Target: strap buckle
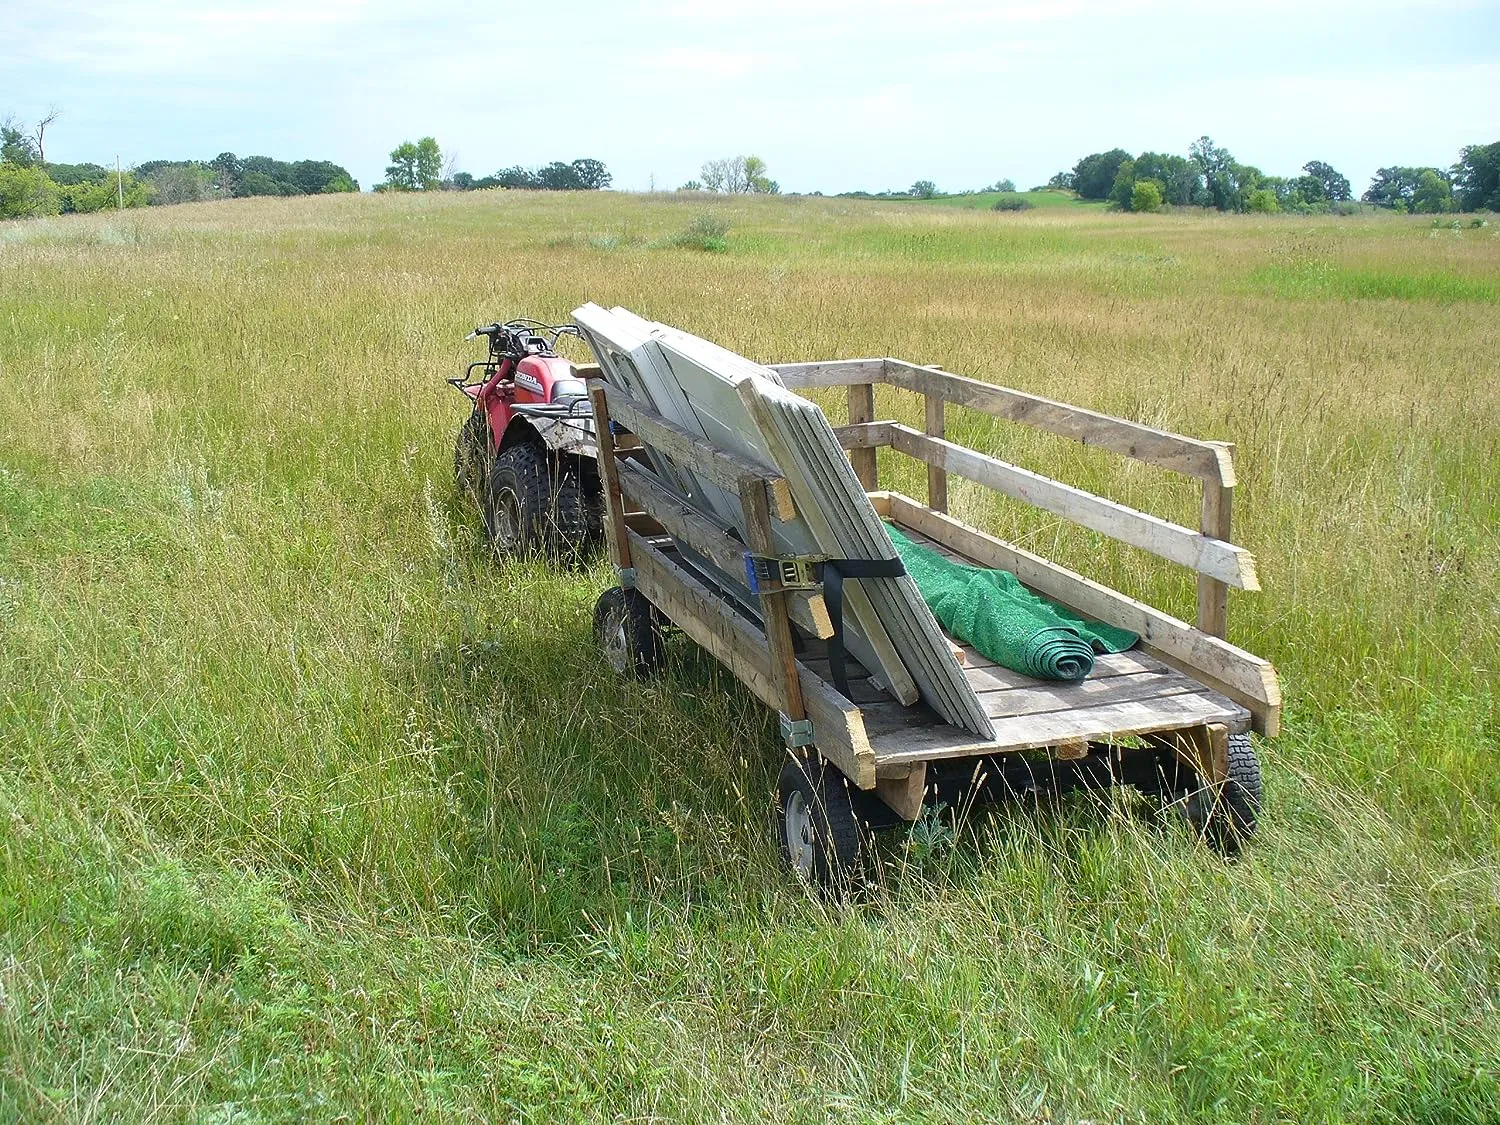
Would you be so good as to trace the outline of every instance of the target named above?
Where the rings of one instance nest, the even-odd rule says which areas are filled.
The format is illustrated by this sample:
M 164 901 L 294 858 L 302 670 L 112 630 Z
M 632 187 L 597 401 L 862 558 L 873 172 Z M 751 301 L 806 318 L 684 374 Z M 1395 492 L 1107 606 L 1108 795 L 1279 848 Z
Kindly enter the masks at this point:
M 827 555 L 765 556 L 746 552 L 745 557 L 746 575 L 751 593 L 764 594 L 790 590 L 812 590 L 821 587 L 823 582 L 823 565 L 827 560 Z

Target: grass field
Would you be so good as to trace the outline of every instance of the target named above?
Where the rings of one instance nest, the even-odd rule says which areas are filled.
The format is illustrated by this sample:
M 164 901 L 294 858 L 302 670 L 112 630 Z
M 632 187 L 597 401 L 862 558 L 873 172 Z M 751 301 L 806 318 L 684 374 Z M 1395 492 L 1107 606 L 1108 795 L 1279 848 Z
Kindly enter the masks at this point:
M 1034 208 L 1058 208 L 1072 212 L 1103 211 L 1106 206 L 1105 202 L 1080 199 L 1067 192 L 1042 190 L 1021 192 L 996 192 L 990 191 L 956 195 L 939 195 L 927 200 L 913 200 L 919 206 L 955 207 L 972 210 L 991 210 L 997 202 L 1003 199 L 1022 199 Z
M 1500 633 L 1500 227 L 1437 232 L 1419 220 L 1120 215 L 1059 208 L 1016 215 L 838 200 L 760 199 L 726 204 L 727 253 L 664 246 L 707 206 L 660 196 L 477 194 L 245 200 L 0 227 L 0 1119 L 252 1121 L 574 1119 L 1485 1122 L 1500 1119 L 1500 705 L 1495 692 Z M 766 361 L 893 354 L 1239 446 L 1238 538 L 1257 553 L 1265 592 L 1232 600 L 1230 639 L 1277 662 L 1288 697 L 1284 735 L 1262 746 L 1269 796 L 1261 837 L 1230 864 L 1129 806 L 992 811 L 882 843 L 883 875 L 873 902 L 842 909 L 812 901 L 780 872 L 768 825 L 779 750 L 768 718 L 730 679 L 683 650 L 662 682 L 616 684 L 591 646 L 589 615 L 608 568 L 571 576 L 487 560 L 450 478 L 461 400 L 440 381 L 474 354 L 463 333 L 499 315 L 560 318 L 584 299 L 629 306 Z M 956 487 L 955 510 L 1101 579 L 1187 614 L 1187 577 Z M 1192 518 L 1192 492 L 1165 476 L 992 423 L 962 438 L 1167 517 Z

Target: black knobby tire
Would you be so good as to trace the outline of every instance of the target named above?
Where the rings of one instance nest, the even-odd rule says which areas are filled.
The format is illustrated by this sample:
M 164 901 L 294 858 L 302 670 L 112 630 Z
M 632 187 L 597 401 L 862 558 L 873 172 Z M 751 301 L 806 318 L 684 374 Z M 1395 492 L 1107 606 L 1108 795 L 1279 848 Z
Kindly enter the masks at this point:
M 1211 787 L 1200 788 L 1189 797 L 1186 808 L 1189 821 L 1205 843 L 1226 854 L 1234 854 L 1254 835 L 1263 801 L 1263 786 L 1260 766 L 1249 733 L 1229 735 L 1226 781 L 1216 793 Z
M 648 600 L 638 590 L 613 587 L 604 591 L 596 602 L 593 620 L 594 635 L 607 661 L 616 673 L 641 678 L 650 677 L 661 669 L 664 658 L 663 638 L 657 613 Z
M 554 480 L 553 465 L 544 449 L 524 440 L 508 446 L 494 460 L 488 478 L 484 506 L 485 529 L 493 549 L 503 557 L 541 554 L 569 559 L 579 557 L 588 542 L 587 517 L 581 478 L 576 466 L 560 463 Z
M 482 510 L 490 461 L 488 423 L 484 413 L 477 409 L 472 411 L 459 430 L 455 444 L 454 457 L 455 478 L 460 492 L 472 497 Z
M 797 876 L 834 898 L 846 898 L 862 886 L 864 873 L 864 835 L 856 812 L 848 781 L 838 769 L 813 756 L 788 758 L 781 772 L 778 787 L 778 836 L 782 858 Z

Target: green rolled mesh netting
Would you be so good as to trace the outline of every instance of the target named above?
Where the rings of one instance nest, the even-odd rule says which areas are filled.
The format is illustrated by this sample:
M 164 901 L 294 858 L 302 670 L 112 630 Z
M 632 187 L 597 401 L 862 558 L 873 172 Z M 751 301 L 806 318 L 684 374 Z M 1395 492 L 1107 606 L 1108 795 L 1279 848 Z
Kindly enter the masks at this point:
M 1096 652 L 1122 652 L 1134 646 L 1140 638 L 1133 632 L 1086 619 L 1029 591 L 1009 572 L 962 565 L 929 548 L 916 544 L 888 523 L 887 530 L 907 570 L 931 611 L 948 632 L 1000 665 L 1038 679 L 1071 681 L 1084 679 L 1092 669 Z

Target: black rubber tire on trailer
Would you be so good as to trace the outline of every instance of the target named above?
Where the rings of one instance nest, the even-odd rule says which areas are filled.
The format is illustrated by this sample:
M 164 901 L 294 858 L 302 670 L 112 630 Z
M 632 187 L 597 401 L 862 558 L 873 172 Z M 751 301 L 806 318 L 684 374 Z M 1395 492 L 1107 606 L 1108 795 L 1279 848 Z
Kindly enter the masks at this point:
M 664 659 L 663 637 L 657 612 L 647 599 L 638 590 L 612 587 L 602 593 L 596 603 L 593 618 L 594 635 L 609 664 L 617 674 L 643 678 L 651 677 L 661 669 Z
M 580 475 L 576 470 L 562 465 L 555 481 L 547 453 L 535 444 L 523 441 L 511 445 L 495 457 L 489 474 L 484 503 L 485 528 L 492 547 L 501 557 L 522 556 L 540 553 L 553 557 L 574 558 L 581 554 L 587 541 L 587 524 Z
M 845 899 L 863 886 L 865 853 L 864 839 L 847 778 L 836 768 L 811 755 L 806 758 L 789 758 L 782 768 L 778 786 L 778 836 L 782 858 L 796 875 L 832 898 Z
M 473 410 L 459 430 L 455 444 L 454 459 L 455 479 L 460 492 L 472 497 L 483 511 L 488 468 L 490 462 L 487 418 L 482 411 Z
M 1230 734 L 1227 759 L 1228 775 L 1221 790 L 1217 794 L 1210 787 L 1201 787 L 1188 798 L 1185 809 L 1188 820 L 1200 837 L 1212 847 L 1226 855 L 1233 855 L 1254 835 L 1263 801 L 1263 788 L 1260 764 L 1249 734 Z

